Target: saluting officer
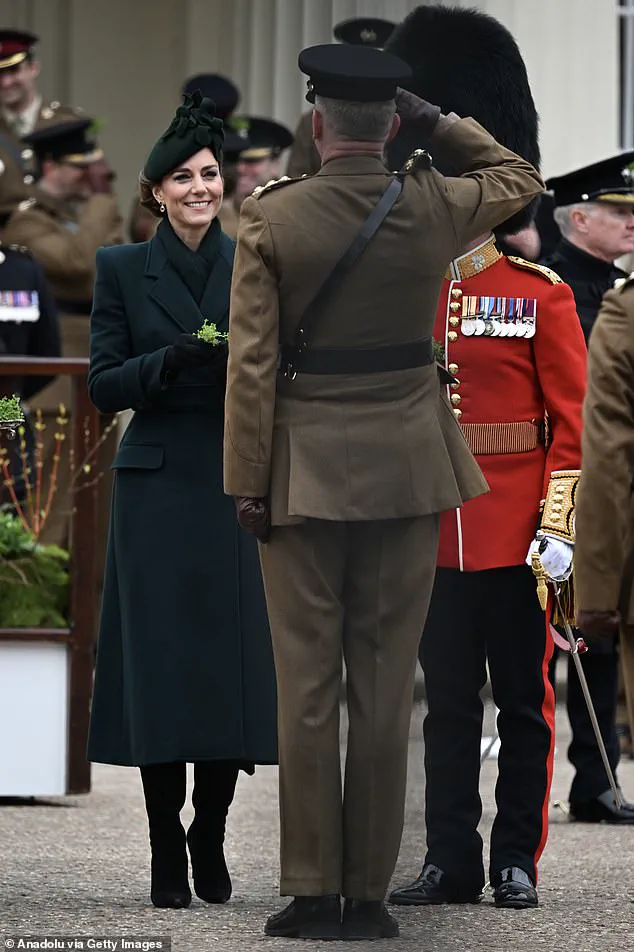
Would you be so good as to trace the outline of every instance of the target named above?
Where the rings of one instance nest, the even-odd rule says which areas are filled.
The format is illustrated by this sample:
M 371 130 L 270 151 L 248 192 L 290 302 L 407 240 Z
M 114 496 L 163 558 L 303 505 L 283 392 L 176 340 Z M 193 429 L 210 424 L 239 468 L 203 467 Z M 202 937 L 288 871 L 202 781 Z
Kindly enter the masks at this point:
M 440 116 L 439 108 L 400 91 L 398 109 L 417 123 L 464 174 L 448 179 L 432 168 L 427 155 L 414 156 L 399 179 L 383 163 L 384 144 L 397 132 L 396 90 L 411 74 L 404 61 L 374 49 L 327 44 L 302 51 L 298 65 L 310 78 L 308 100 L 314 103 L 313 130 L 323 167 L 315 176 L 270 186 L 243 202 L 232 289 L 225 448 L 225 489 L 237 498 L 240 523 L 259 537 L 279 688 L 279 713 L 282 894 L 296 897 L 288 908 L 267 922 L 267 935 L 332 938 L 339 935 L 339 894 L 346 898 L 341 929 L 345 938 L 393 937 L 399 929 L 382 902 L 397 858 L 403 822 L 408 738 L 417 650 L 435 572 L 439 512 L 457 507 L 486 488 L 438 382 L 431 337 L 437 301 L 447 264 L 466 244 L 527 204 L 544 186 L 532 165 L 500 146 L 474 120 Z M 356 263 L 339 278 L 325 305 L 310 304 L 373 212 L 381 218 L 391 200 L 395 203 Z M 342 803 L 339 752 L 339 704 L 343 653 L 346 659 L 349 729 L 344 799 Z
M 395 23 L 384 19 L 373 17 L 357 17 L 340 22 L 332 29 L 335 39 L 350 45 L 382 49 L 395 28 Z M 295 130 L 293 143 L 288 159 L 287 174 L 292 177 L 315 174 L 321 166 L 320 156 L 315 146 L 312 133 L 312 112 L 308 111 L 302 114 Z
M 497 907 L 524 908 L 537 906 L 537 863 L 547 839 L 547 813 L 554 749 L 554 695 L 546 670 L 554 649 L 538 599 L 533 573 L 525 561 L 536 545 L 543 544 L 542 564 L 554 577 L 570 573 L 573 549 L 573 499 L 580 466 L 581 408 L 585 385 L 585 347 L 571 291 L 552 271 L 519 258 L 500 255 L 492 232 L 484 230 L 450 262 L 442 287 L 433 335 L 445 348 L 445 364 L 455 379 L 446 389 L 454 413 L 490 487 L 490 493 L 441 518 L 438 570 L 419 654 L 425 677 L 428 711 L 425 721 L 425 807 L 427 851 L 419 878 L 390 894 L 392 903 L 406 905 L 478 901 L 485 881 L 482 839 L 477 829 L 481 814 L 479 783 L 483 707 L 480 695 L 489 668 L 501 742 L 489 875 Z M 399 26 L 387 47 L 408 60 L 414 74 L 414 91 L 440 103 L 442 109 L 473 116 L 500 141 L 538 166 L 540 160 L 536 112 L 522 57 L 512 36 L 498 21 L 474 10 L 419 7 Z M 534 206 L 499 224 L 496 233 L 511 234 L 530 223 Z
M 89 135 L 91 120 L 86 118 L 38 129 L 27 138 L 37 157 L 40 176 L 31 197 L 19 205 L 7 224 L 4 234 L 5 241 L 26 246 L 41 265 L 50 283 L 60 315 L 62 355 L 66 357 L 89 357 L 89 324 L 95 268 L 95 254 L 100 246 L 121 243 L 122 221 L 112 190 L 112 177 L 102 151 Z M 69 377 L 60 377 L 39 396 L 37 404 L 49 422 L 44 434 L 47 457 L 54 453 L 54 422 L 60 402 L 70 409 L 71 383 Z M 58 489 L 44 535 L 45 539 L 63 545 L 67 544 L 70 476 L 64 465 L 59 472 Z M 107 519 L 107 499 L 100 500 L 104 533 Z M 100 466 L 108 468 L 107 456 L 115 450 L 112 445 Z M 105 480 L 100 483 L 100 496 L 107 495 Z

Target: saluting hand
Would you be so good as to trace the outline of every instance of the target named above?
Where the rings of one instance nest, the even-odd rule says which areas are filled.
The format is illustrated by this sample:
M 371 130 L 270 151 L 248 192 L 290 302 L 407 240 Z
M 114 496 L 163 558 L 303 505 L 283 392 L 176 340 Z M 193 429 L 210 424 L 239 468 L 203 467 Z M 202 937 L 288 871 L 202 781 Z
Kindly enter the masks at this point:
M 431 133 L 435 129 L 441 114 L 441 109 L 411 92 L 399 87 L 396 92 L 395 100 L 397 112 L 402 119 L 416 122 L 424 132 Z

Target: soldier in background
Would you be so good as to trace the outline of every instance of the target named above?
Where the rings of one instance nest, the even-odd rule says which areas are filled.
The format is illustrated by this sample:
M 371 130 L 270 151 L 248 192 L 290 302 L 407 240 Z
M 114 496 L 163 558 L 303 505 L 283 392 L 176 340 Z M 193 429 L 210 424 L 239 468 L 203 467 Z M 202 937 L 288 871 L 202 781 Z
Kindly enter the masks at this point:
M 40 64 L 35 55 L 35 46 L 39 40 L 38 36 L 28 31 L 2 28 L 0 32 L 0 145 L 10 151 L 15 162 L 23 167 L 27 184 L 31 184 L 35 177 L 34 151 L 22 142 L 32 132 L 50 123 L 55 123 L 80 117 L 83 111 L 67 106 L 63 106 L 57 101 L 46 102 L 38 91 L 37 82 L 40 71 Z
M 358 46 L 364 46 L 382 49 L 396 26 L 393 22 L 379 18 L 361 17 L 342 21 L 333 28 L 333 36 L 342 43 Z M 295 131 L 293 146 L 288 160 L 287 173 L 290 177 L 300 177 L 305 174 L 315 174 L 321 166 L 321 160 L 313 142 L 312 129 L 312 111 L 302 113 Z
M 121 218 L 112 189 L 112 173 L 102 151 L 88 135 L 91 120 L 86 118 L 49 126 L 35 131 L 26 139 L 36 155 L 40 174 L 32 197 L 21 203 L 8 221 L 4 235 L 6 241 L 26 246 L 41 265 L 51 285 L 60 314 L 62 350 L 63 357 L 89 357 L 89 319 L 91 310 L 96 251 L 100 246 L 120 243 L 123 239 Z M 66 545 L 68 537 L 69 495 L 71 480 L 67 452 L 64 466 L 60 466 L 57 492 L 52 511 L 44 532 L 44 540 Z M 71 383 L 69 377 L 60 377 L 39 395 L 37 404 L 42 410 L 48 425 L 44 433 L 45 451 L 49 468 L 54 449 L 54 423 L 59 404 L 71 407 Z M 105 549 L 105 530 L 109 500 L 109 479 L 102 476 L 99 485 L 100 526 L 104 533 L 98 542 L 98 560 Z M 115 433 L 109 444 L 105 444 L 98 463 L 99 471 L 107 473 L 114 450 Z
M 236 173 L 236 184 L 232 195 L 227 197 L 226 192 L 219 217 L 223 230 L 229 237 L 237 238 L 240 207 L 245 198 L 252 194 L 255 188 L 280 177 L 282 166 L 282 152 L 293 143 L 293 135 L 287 127 L 272 119 L 242 116 L 234 116 L 229 121 L 225 141 L 225 146 L 231 159 L 235 157 Z
M 186 81 L 182 89 L 182 96 L 190 95 L 198 89 L 203 96 L 212 99 L 216 105 L 216 115 L 226 124 L 228 119 L 237 107 L 240 100 L 240 90 L 230 79 L 219 74 L 197 74 Z M 132 203 L 128 231 L 131 242 L 137 243 L 152 239 L 159 220 L 135 197 Z M 244 145 L 244 141 L 225 127 L 225 138 L 223 156 L 224 201 L 227 202 L 235 189 L 236 173 L 235 161 L 240 150 Z

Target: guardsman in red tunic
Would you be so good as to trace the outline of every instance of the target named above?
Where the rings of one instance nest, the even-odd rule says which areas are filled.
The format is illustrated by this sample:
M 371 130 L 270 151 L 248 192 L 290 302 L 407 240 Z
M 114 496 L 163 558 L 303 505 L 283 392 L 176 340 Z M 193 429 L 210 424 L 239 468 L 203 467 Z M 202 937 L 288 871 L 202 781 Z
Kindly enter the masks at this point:
M 455 381 L 447 386 L 453 411 L 489 485 L 490 493 L 442 516 L 437 576 L 419 654 L 425 677 L 428 711 L 424 726 L 425 743 L 427 852 L 419 879 L 391 894 L 392 903 L 408 905 L 479 901 L 484 883 L 483 843 L 477 829 L 481 814 L 479 781 L 483 707 L 479 693 L 490 674 L 501 742 L 496 799 L 498 809 L 491 836 L 489 877 L 498 907 L 525 908 L 537 906 L 537 861 L 545 845 L 554 742 L 554 695 L 547 671 L 553 648 L 527 559 L 538 546 L 544 568 L 552 577 L 566 578 L 571 570 L 573 547 L 573 502 L 580 464 L 581 411 L 585 385 L 585 347 L 571 290 L 552 271 L 524 260 L 500 255 L 492 234 L 484 234 L 449 265 L 438 305 L 435 338 L 444 350 L 444 364 Z M 443 107 L 475 118 L 501 142 L 538 166 L 537 119 L 523 61 L 512 37 L 497 21 L 473 11 L 420 6 L 403 23 L 387 46 L 414 68 L 416 93 L 430 95 Z M 516 215 L 501 231 L 510 235 L 528 223 Z M 433 155 L 434 164 L 443 170 L 442 155 Z

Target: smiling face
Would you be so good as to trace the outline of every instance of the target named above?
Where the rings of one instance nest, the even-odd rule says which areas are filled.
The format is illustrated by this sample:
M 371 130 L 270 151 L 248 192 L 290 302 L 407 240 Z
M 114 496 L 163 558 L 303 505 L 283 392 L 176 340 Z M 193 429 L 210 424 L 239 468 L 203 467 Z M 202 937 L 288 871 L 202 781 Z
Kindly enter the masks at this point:
M 205 148 L 195 154 L 165 177 L 153 190 L 155 199 L 166 206 L 166 214 L 172 226 L 177 233 L 188 233 L 206 230 L 218 213 L 222 203 L 223 193 L 223 182 L 218 162 L 209 148 Z
M 27 108 L 33 100 L 36 94 L 36 82 L 39 72 L 39 62 L 27 59 L 16 65 L 0 69 L 0 103 L 7 109 L 13 112 L 19 112 Z

